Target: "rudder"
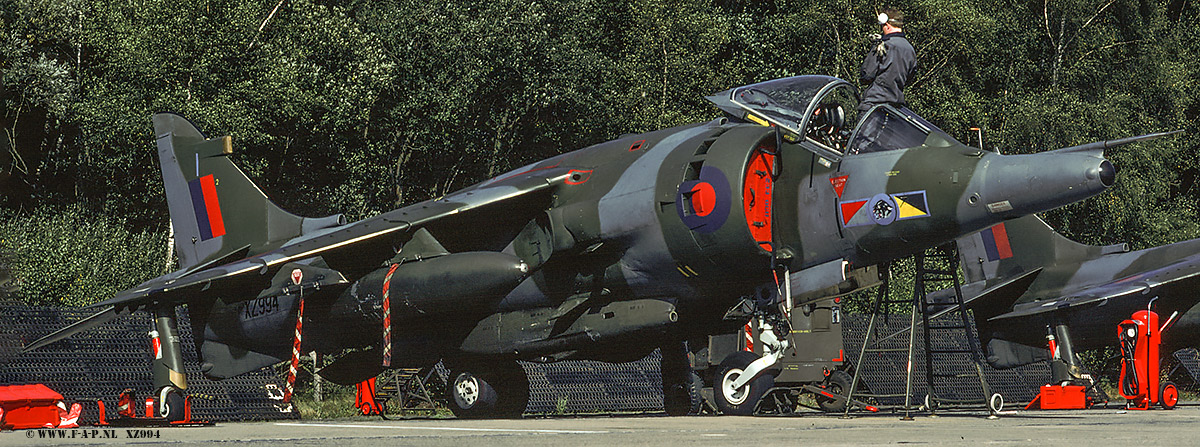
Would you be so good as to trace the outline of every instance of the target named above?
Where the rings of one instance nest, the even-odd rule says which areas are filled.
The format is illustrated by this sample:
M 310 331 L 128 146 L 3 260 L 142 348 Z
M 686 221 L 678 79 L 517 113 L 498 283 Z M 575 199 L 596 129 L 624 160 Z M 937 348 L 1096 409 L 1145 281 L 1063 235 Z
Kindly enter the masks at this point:
M 1036 215 L 1029 215 L 1000 223 L 981 231 L 958 239 L 960 258 L 966 282 L 971 283 L 983 281 L 990 283 L 1004 280 L 1044 266 L 1054 265 L 1063 261 L 1079 262 L 1111 248 L 1085 245 L 1066 238 L 1058 233 Z
M 344 216 L 338 215 L 315 219 L 308 219 L 286 212 L 277 206 L 228 158 L 232 153 L 231 137 L 208 138 L 184 117 L 171 113 L 157 113 L 153 118 L 159 158 L 175 239 L 175 247 L 181 268 L 190 271 L 275 248 L 286 241 L 317 229 L 345 224 Z

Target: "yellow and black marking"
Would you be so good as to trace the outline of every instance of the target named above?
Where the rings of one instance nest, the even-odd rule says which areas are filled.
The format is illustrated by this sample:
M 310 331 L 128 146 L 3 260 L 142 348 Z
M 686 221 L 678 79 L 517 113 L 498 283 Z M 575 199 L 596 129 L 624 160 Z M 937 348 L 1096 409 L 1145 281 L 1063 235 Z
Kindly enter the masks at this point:
M 769 127 L 772 125 L 765 120 L 753 114 L 748 113 L 744 116 L 749 120 L 760 125 Z
M 892 195 L 897 205 L 898 220 L 925 217 L 930 215 L 925 191 L 917 191 Z
M 682 264 L 677 264 L 677 270 L 686 278 L 690 278 L 697 277 L 700 275 L 696 271 L 689 266 Z

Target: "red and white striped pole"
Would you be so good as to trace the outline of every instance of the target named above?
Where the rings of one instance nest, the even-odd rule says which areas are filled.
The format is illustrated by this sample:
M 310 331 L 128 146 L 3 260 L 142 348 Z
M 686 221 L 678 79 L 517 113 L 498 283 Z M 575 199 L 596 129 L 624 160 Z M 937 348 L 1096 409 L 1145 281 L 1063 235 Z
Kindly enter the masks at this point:
M 391 364 L 391 351 L 392 347 L 391 338 L 391 328 L 389 287 L 392 276 L 400 264 L 396 263 L 391 266 L 384 280 L 383 285 L 383 353 L 382 367 L 390 368 Z
M 299 296 L 299 306 L 294 335 L 292 356 L 286 383 L 286 387 L 284 396 L 283 403 L 290 404 L 292 399 L 299 362 L 300 352 L 302 337 L 302 329 L 304 305 L 303 292 L 301 287 L 298 292 Z M 303 276 L 303 272 L 298 268 L 293 270 L 291 276 L 294 284 L 299 285 Z

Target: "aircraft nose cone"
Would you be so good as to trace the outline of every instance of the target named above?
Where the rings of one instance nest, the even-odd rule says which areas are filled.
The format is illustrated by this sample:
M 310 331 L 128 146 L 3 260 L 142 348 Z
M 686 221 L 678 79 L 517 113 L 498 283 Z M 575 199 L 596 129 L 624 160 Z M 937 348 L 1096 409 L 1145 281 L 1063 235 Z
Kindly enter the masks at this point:
M 1116 168 L 1110 161 L 1104 160 L 1100 165 L 1098 169 L 1099 171 L 1098 176 L 1102 184 L 1106 187 L 1110 187 L 1115 184 Z
M 1090 168 L 1086 172 L 1086 178 L 1089 180 L 1098 180 L 1103 187 L 1111 187 L 1115 182 L 1116 168 L 1109 160 L 1102 160 L 1100 163 Z
M 1116 178 L 1116 167 L 1108 160 L 1094 154 L 1050 151 L 1041 153 L 1020 155 L 995 156 L 986 162 L 978 192 L 989 215 L 1005 219 L 1048 210 L 1091 197 L 1114 185 Z

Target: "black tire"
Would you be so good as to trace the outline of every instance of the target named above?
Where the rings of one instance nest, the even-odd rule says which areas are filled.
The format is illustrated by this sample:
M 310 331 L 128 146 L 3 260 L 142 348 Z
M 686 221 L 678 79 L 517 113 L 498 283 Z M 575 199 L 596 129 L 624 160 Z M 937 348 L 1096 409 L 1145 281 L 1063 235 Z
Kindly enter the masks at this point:
M 714 393 L 717 407 L 723 414 L 734 415 L 751 415 L 759 401 L 766 392 L 774 386 L 774 374 L 770 371 L 765 371 L 753 380 L 749 382 L 741 388 L 736 390 L 727 389 L 725 384 L 736 380 L 748 365 L 760 357 L 749 351 L 738 351 L 730 355 L 722 362 L 714 379 Z
M 691 414 L 699 414 L 703 403 L 701 393 L 703 384 L 699 376 L 693 371 L 689 355 L 688 342 L 679 341 L 665 344 L 661 347 L 661 371 L 664 411 L 671 416 L 685 416 Z
M 499 400 L 495 417 L 500 418 L 517 419 L 521 418 L 528 405 L 530 393 L 530 387 L 527 375 L 519 363 L 514 361 L 507 364 L 508 368 L 500 373 L 500 377 L 493 383 L 499 395 Z
M 165 418 L 169 422 L 183 421 L 185 417 L 185 399 L 180 391 L 171 386 L 167 386 L 160 389 L 158 394 L 159 398 L 159 417 Z
M 841 370 L 837 370 L 830 374 L 824 385 L 826 391 L 834 395 L 845 396 L 849 393 L 853 377 L 849 374 Z M 842 413 L 845 411 L 847 402 L 845 397 L 833 399 L 823 395 L 818 394 L 816 401 L 821 410 L 828 413 Z
M 694 372 L 688 372 L 684 382 L 671 384 L 664 374 L 664 395 L 663 399 L 665 412 L 671 416 L 699 415 L 702 409 L 703 399 L 701 392 L 703 385 L 701 377 Z
M 457 417 L 465 419 L 498 418 L 519 418 L 528 404 L 529 392 L 528 379 L 520 365 L 515 362 L 487 365 L 478 364 L 452 369 L 447 386 L 449 395 L 448 406 Z
M 491 384 L 485 379 L 469 371 L 452 371 L 450 377 L 448 406 L 457 417 L 466 419 L 483 418 L 487 417 L 495 410 L 495 406 L 498 400 L 498 396 Z
M 1165 381 L 1160 385 L 1159 398 L 1161 406 L 1166 410 L 1173 410 L 1176 406 L 1179 400 L 1179 394 L 1176 385 L 1169 381 Z

